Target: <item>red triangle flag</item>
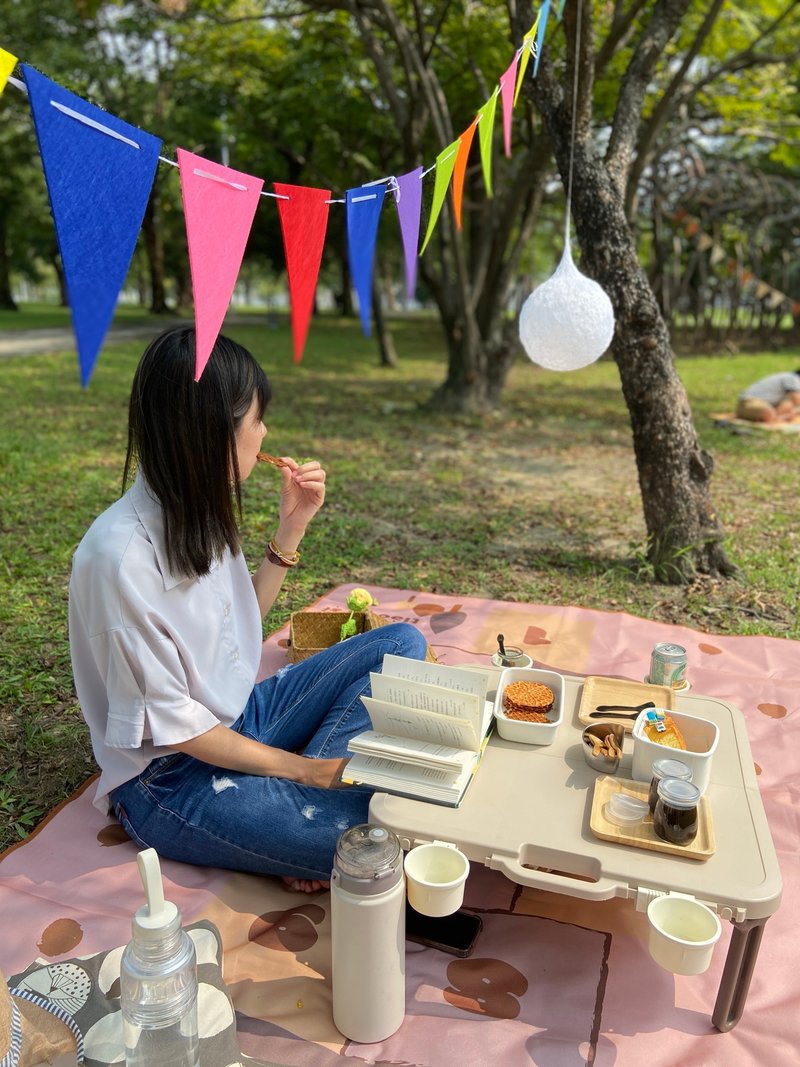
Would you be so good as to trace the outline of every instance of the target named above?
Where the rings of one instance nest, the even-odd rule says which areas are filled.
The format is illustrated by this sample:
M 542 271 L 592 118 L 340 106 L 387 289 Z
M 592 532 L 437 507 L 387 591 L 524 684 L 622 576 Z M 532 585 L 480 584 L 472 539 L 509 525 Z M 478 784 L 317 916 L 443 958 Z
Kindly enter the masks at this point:
M 301 362 L 310 321 L 326 232 L 331 194 L 329 190 L 278 183 L 274 183 L 274 190 L 281 198 L 278 203 L 287 267 L 295 363 Z
M 462 227 L 462 200 L 466 166 L 472 142 L 478 122 L 477 116 L 470 125 L 461 135 L 452 180 L 452 191 L 456 222 L 459 231 Z
M 195 381 L 200 379 L 221 329 L 236 282 L 263 184 L 263 180 L 208 160 L 178 148 L 177 153 L 180 172 L 195 309 L 196 343 L 196 360 Z

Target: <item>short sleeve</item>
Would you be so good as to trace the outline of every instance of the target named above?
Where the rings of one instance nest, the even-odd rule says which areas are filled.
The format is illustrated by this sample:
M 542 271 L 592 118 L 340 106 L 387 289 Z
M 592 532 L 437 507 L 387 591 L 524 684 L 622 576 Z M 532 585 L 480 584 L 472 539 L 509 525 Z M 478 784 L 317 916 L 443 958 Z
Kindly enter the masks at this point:
M 146 735 L 157 746 L 175 745 L 191 739 L 218 725 L 219 721 L 209 709 L 190 696 L 177 648 L 169 638 L 155 638 L 134 627 L 123 627 L 104 632 L 91 639 L 92 651 L 97 668 L 105 683 L 108 702 L 108 716 L 104 743 L 113 748 L 139 748 Z

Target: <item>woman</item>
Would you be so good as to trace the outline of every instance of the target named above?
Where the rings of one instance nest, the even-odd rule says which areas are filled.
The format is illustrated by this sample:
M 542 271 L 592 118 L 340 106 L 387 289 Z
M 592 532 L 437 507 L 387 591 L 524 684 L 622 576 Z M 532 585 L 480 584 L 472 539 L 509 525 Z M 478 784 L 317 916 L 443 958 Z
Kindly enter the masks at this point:
M 112 807 L 134 842 L 175 860 L 282 876 L 289 883 L 308 892 L 328 882 L 336 840 L 344 828 L 367 820 L 370 791 L 339 785 L 349 739 L 370 726 L 360 695 L 369 692 L 369 673 L 380 670 L 385 652 L 424 659 L 425 639 L 409 624 L 388 625 L 339 644 L 256 684 L 262 641 L 261 620 L 274 603 L 308 525 L 325 499 L 325 473 L 318 462 L 284 460 L 277 529 L 257 570 L 250 576 L 238 541 L 242 483 L 253 470 L 266 430 L 262 418 L 271 393 L 266 376 L 249 351 L 221 336 L 199 382 L 194 382 L 195 334 L 183 326 L 165 332 L 146 349 L 135 375 L 130 400 L 128 446 L 123 485 L 137 466 L 136 479 L 126 493 L 94 522 L 75 553 L 70 586 L 70 644 L 76 688 L 101 773 L 94 804 L 106 813 Z

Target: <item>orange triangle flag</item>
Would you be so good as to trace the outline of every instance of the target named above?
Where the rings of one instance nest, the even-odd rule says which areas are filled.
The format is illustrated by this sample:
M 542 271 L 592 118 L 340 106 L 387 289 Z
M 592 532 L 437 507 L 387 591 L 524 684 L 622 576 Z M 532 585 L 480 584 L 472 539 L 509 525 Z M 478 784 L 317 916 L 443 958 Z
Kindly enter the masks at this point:
M 291 315 L 295 364 L 301 361 L 310 322 L 326 232 L 331 194 L 329 190 L 274 183 L 274 189 L 279 196 L 278 205 L 284 243 L 291 308 Z
M 455 216 L 458 229 L 462 229 L 462 200 L 466 166 L 474 134 L 479 121 L 477 116 L 467 129 L 461 134 L 454 169 L 452 181 L 452 188 Z

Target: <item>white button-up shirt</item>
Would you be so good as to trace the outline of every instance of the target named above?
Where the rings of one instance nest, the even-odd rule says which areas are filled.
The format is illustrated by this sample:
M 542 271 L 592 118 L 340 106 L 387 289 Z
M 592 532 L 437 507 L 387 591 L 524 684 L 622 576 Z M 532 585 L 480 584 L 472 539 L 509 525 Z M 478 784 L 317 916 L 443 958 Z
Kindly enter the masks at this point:
M 110 791 L 143 771 L 154 758 L 170 753 L 169 746 L 194 738 L 219 724 L 231 725 L 243 710 L 255 683 L 262 646 L 261 618 L 254 588 L 243 556 L 228 552 L 200 579 L 172 575 L 167 563 L 162 511 L 140 474 L 130 490 L 94 521 L 74 554 L 69 597 L 69 637 L 75 685 L 82 712 L 90 728 L 94 755 L 102 771 L 93 804 L 106 813 Z

